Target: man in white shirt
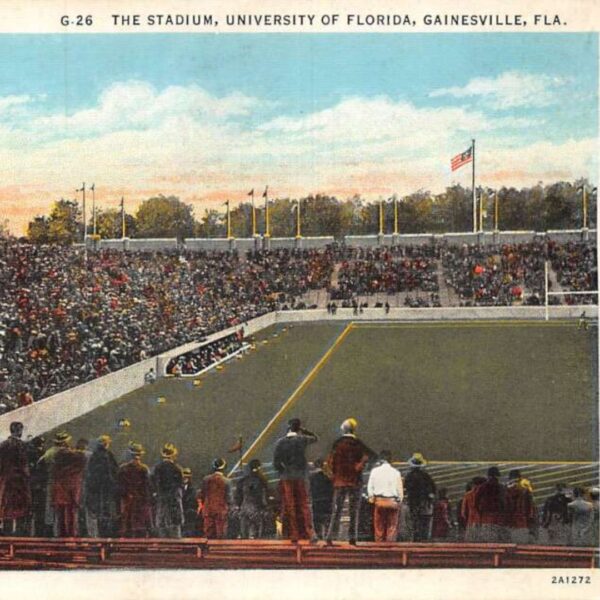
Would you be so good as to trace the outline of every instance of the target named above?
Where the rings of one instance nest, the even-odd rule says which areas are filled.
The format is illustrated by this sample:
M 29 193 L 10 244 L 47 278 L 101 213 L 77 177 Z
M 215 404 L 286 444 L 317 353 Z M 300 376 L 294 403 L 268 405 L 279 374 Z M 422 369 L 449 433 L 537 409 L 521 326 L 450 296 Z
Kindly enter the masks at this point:
M 391 464 L 391 453 L 385 450 L 380 453 L 379 461 L 376 467 L 372 469 L 369 477 L 367 489 L 370 503 L 374 504 L 374 536 L 376 542 L 393 542 L 397 541 L 399 513 L 402 501 L 404 496 L 402 478 L 399 472 Z

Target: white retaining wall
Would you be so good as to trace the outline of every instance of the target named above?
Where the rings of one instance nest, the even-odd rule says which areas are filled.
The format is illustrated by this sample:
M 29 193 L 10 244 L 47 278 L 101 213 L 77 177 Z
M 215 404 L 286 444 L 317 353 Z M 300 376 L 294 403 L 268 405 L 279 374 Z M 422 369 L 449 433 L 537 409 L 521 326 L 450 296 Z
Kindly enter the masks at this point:
M 544 319 L 545 307 L 485 307 L 457 308 L 391 308 L 388 315 L 383 308 L 368 308 L 358 315 L 353 315 L 353 309 L 338 308 L 336 315 L 331 315 L 324 309 L 273 312 L 209 336 L 203 343 L 193 342 L 65 391 L 25 407 L 20 408 L 0 416 L 0 440 L 8 435 L 9 426 L 12 421 L 21 421 L 26 425 L 25 435 L 36 436 L 55 428 L 100 406 L 116 399 L 143 386 L 145 373 L 151 368 L 155 368 L 157 374 L 161 375 L 170 359 L 192 350 L 205 343 L 234 332 L 243 325 L 246 335 L 251 335 L 276 323 L 294 323 L 324 321 L 398 321 L 402 320 L 429 321 L 493 319 Z M 554 306 L 549 308 L 550 318 L 577 318 L 584 309 L 590 317 L 597 314 L 597 307 L 589 306 Z

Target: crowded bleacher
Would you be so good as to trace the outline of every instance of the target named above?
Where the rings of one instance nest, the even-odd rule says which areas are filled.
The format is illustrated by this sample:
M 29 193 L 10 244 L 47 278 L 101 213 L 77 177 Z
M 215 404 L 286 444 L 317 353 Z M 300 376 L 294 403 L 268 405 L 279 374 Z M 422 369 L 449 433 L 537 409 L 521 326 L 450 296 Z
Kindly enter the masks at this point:
M 84 252 L 83 248 L 7 242 L 0 247 L 0 414 L 26 405 L 137 362 L 278 309 L 330 307 L 354 308 L 355 314 L 370 306 L 389 308 L 391 303 L 406 307 L 542 304 L 544 295 L 544 260 L 547 253 L 559 285 L 566 291 L 595 290 L 597 285 L 596 248 L 592 242 L 534 242 L 496 246 L 433 244 L 398 246 L 387 248 L 355 248 L 337 244 L 321 249 L 286 249 L 252 251 L 242 255 L 234 251 L 198 251 L 126 252 L 107 250 Z M 321 304 L 307 298 L 311 291 L 322 290 Z M 577 303 L 596 302 L 595 296 L 577 296 Z M 575 303 L 575 297 L 566 296 L 565 303 Z M 442 287 L 454 293 L 442 296 Z M 369 303 L 369 297 L 385 295 Z M 556 296 L 550 302 L 561 302 Z

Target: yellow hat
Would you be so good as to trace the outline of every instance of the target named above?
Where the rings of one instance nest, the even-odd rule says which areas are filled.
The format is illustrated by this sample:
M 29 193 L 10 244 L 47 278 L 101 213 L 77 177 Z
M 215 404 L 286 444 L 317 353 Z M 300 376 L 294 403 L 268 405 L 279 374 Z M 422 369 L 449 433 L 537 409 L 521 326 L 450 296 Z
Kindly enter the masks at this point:
M 177 456 L 178 452 L 177 448 L 172 444 L 170 443 L 165 443 L 161 451 L 161 456 L 165 458 L 173 458 Z
M 343 422 L 341 426 L 341 430 L 346 433 L 354 432 L 357 427 L 358 423 L 356 419 L 354 418 L 348 418 Z

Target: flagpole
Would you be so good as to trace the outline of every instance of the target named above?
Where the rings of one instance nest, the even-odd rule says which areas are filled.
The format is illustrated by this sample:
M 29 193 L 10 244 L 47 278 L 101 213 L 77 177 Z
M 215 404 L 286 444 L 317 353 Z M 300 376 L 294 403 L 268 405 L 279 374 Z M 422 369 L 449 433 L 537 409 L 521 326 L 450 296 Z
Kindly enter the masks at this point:
M 398 207 L 397 198 L 398 197 L 394 196 L 394 235 L 398 235 L 399 231 L 398 230 Z
M 480 195 L 479 210 L 479 231 L 483 233 L 483 220 L 484 198 L 484 194 L 483 189 Z
M 93 223 L 93 233 L 95 239 L 96 233 L 96 215 L 95 194 L 95 183 L 91 185 L 92 195 L 92 201 Z
M 232 239 L 231 230 L 230 206 L 230 200 L 227 200 L 226 204 L 227 208 L 227 239 Z
M 268 238 L 270 237 L 270 231 L 269 210 L 268 189 L 268 185 L 265 189 L 264 195 L 265 199 L 265 237 Z
M 498 231 L 498 193 L 496 189 L 495 194 L 495 231 Z
M 379 209 L 379 235 L 383 235 L 384 233 L 384 225 L 383 221 L 384 219 L 383 200 L 380 200 Z
M 124 202 L 124 198 L 122 195 L 121 202 L 121 211 L 122 231 L 122 238 L 123 240 L 126 236 L 126 222 L 125 217 Z
M 473 208 L 473 232 L 476 233 L 477 231 L 477 206 L 475 184 L 475 139 L 472 139 L 472 186 Z
M 256 211 L 254 197 L 254 189 L 252 189 L 250 195 L 251 195 L 252 207 L 252 236 L 255 237 L 257 236 L 256 225 Z
M 587 201 L 586 188 L 585 184 L 581 187 L 583 187 L 582 193 L 583 207 L 583 229 L 587 229 Z
M 295 202 L 297 202 L 297 206 L 296 233 L 296 239 L 300 239 L 302 237 L 301 234 L 301 227 L 300 206 L 300 199 L 299 199 Z

